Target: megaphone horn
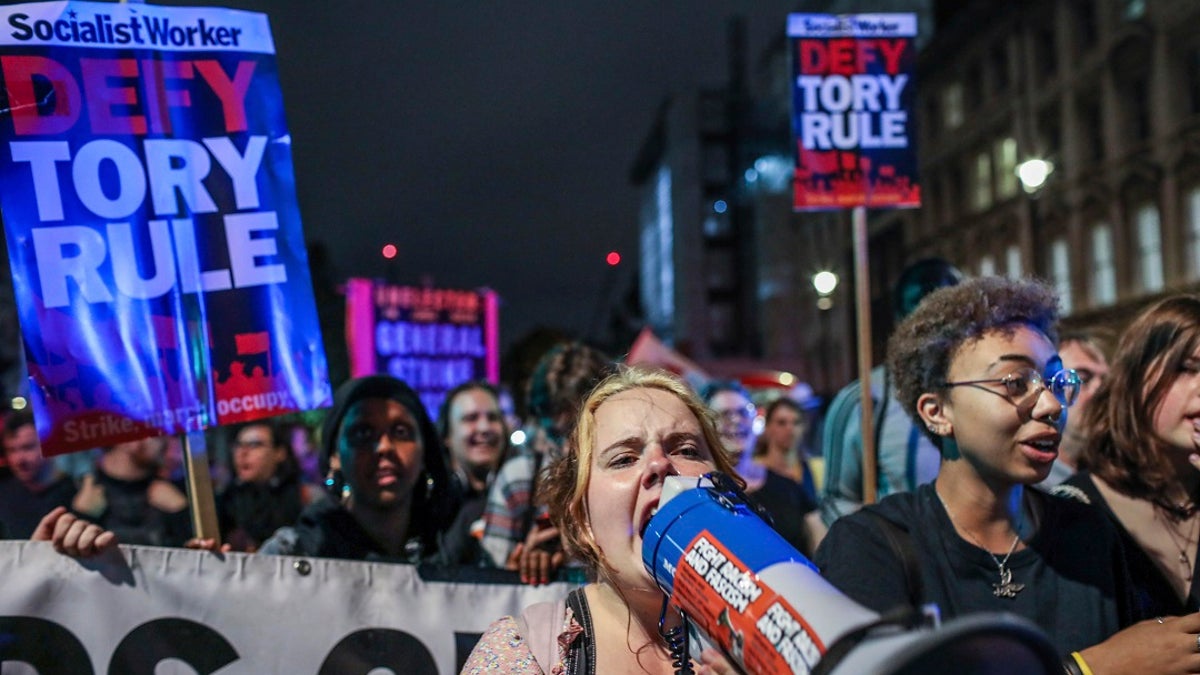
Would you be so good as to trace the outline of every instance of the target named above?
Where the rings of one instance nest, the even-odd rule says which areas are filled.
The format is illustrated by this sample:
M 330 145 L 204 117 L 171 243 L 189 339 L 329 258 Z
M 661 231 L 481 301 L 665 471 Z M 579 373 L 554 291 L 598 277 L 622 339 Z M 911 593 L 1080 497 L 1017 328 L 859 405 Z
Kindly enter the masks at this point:
M 939 625 L 936 613 L 908 610 L 883 616 L 852 601 L 821 577 L 814 565 L 757 515 L 751 501 L 727 475 L 712 473 L 700 478 L 671 476 L 665 480 L 658 510 L 647 524 L 643 536 L 642 561 L 670 602 L 684 614 L 688 624 L 746 672 L 756 675 L 791 673 L 798 675 L 910 675 L 934 673 L 977 674 L 1002 672 L 1059 673 L 1062 667 L 1051 644 L 1033 624 L 1019 617 L 1003 614 L 980 614 Z M 670 646 L 678 649 L 682 641 L 673 634 Z

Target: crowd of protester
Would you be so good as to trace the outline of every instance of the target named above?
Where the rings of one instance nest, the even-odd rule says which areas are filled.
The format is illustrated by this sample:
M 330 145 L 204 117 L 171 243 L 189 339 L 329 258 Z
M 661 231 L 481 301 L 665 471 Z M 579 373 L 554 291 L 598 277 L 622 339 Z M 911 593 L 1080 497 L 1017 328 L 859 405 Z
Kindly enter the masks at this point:
M 143 439 L 65 458 L 43 458 L 30 412 L 12 411 L 4 418 L 0 472 L 0 538 L 46 539 L 65 552 L 85 554 L 120 543 L 504 569 L 533 585 L 559 578 L 596 582 L 540 615 L 558 618 L 537 628 L 552 639 L 584 613 L 624 637 L 627 650 L 602 648 L 609 637 L 594 634 L 556 656 L 597 649 L 618 668 L 662 656 L 661 641 L 649 628 L 663 601 L 629 552 L 638 514 L 624 512 L 669 474 L 720 470 L 733 474 L 765 519 L 847 596 L 879 613 L 937 603 L 945 619 L 987 610 L 1013 612 L 1037 623 L 1064 657 L 1067 672 L 1196 672 L 1200 664 L 1200 412 L 1200 298 L 1182 294 L 1148 307 L 1114 342 L 1105 333 L 1058 331 L 1058 298 L 1041 282 L 988 278 L 965 280 L 950 264 L 928 259 L 909 268 L 894 293 L 897 327 L 889 340 L 887 363 L 872 371 L 878 504 L 863 503 L 860 386 L 855 382 L 833 398 L 823 419 L 785 391 L 763 401 L 734 381 L 713 380 L 699 392 L 671 374 L 630 368 L 578 341 L 556 345 L 539 360 L 516 406 L 511 390 L 481 381 L 464 382 L 447 392 L 435 420 L 409 385 L 385 374 L 354 379 L 339 387 L 317 430 L 309 419 L 261 420 L 225 430 L 215 470 L 220 541 L 192 538 L 177 439 Z M 518 642 L 529 617 L 497 621 L 467 665 L 481 671 L 514 658 L 541 662 Z M 679 454 L 659 438 L 674 427 L 687 428 L 695 447 Z M 813 424 L 823 431 L 813 457 L 802 441 Z M 632 435 L 605 446 L 604 438 L 622 427 Z M 721 660 L 709 653 L 704 668 L 723 673 Z

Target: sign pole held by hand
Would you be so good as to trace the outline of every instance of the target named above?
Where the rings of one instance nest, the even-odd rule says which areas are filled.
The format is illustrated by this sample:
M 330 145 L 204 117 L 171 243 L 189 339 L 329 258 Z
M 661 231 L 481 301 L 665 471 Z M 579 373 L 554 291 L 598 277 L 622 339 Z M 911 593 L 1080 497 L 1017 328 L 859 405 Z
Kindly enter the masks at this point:
M 871 394 L 872 338 L 869 267 L 869 242 L 866 207 L 860 205 L 852 210 L 852 221 L 854 244 L 857 331 L 857 355 L 860 378 L 862 470 L 863 484 L 863 504 L 875 504 L 877 497 L 877 451 L 875 444 L 873 401 Z
M 186 472 L 188 498 L 190 503 L 192 524 L 195 538 L 214 540 L 217 546 L 221 544 L 213 489 L 209 469 L 204 431 L 192 431 L 183 435 L 184 461 Z

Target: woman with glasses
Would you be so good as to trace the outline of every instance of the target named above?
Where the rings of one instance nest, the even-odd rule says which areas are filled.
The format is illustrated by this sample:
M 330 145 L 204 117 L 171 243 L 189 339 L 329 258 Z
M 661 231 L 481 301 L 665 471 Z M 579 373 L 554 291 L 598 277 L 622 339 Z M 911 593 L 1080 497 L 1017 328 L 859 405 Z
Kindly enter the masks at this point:
M 1179 615 L 1200 609 L 1200 589 L 1195 578 L 1200 536 L 1200 472 L 1196 468 L 1200 429 L 1200 298 L 1191 295 L 1168 298 L 1143 312 L 1123 334 L 1107 377 L 1093 398 L 1084 421 L 1089 440 L 1078 463 L 1083 470 L 1056 491 L 1098 505 L 1112 519 L 1123 536 L 1128 564 L 1136 586 L 1139 605 L 1144 616 Z M 1200 652 L 1200 640 L 1192 645 Z
M 1066 672 L 1125 673 L 1124 665 L 1136 663 L 1140 673 L 1191 672 L 1200 665 L 1200 655 L 1188 653 L 1184 636 L 1152 630 L 1163 628 L 1152 621 L 1123 630 L 1134 622 L 1130 583 L 1117 533 L 1098 510 L 1029 488 L 1046 477 L 1057 454 L 1067 411 L 1081 387 L 1077 374 L 1064 368 L 1056 351 L 1057 296 L 1042 283 L 990 277 L 972 280 L 931 293 L 899 327 L 890 340 L 888 362 L 899 400 L 943 454 L 938 478 L 910 493 L 897 494 L 834 523 L 815 557 L 824 577 L 856 601 L 879 612 L 936 603 L 944 620 L 978 612 L 1010 612 L 1031 620 L 1043 630 L 1063 656 Z

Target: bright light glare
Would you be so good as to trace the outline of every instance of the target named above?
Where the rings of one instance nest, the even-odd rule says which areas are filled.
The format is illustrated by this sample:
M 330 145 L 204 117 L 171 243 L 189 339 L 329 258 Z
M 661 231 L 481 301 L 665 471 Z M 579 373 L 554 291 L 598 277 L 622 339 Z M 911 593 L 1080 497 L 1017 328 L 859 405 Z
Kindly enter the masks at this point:
M 512 432 L 510 436 L 510 441 L 512 445 L 521 445 L 525 443 L 526 439 L 526 433 L 522 430 L 519 429 Z
M 839 281 L 838 276 L 834 273 L 827 270 L 816 273 L 812 278 L 812 283 L 816 291 L 821 295 L 830 295 L 836 288 Z
M 28 404 L 27 400 L 21 396 L 15 396 L 11 401 L 11 406 L 13 410 L 22 410 L 26 408 Z
M 1018 165 L 1016 171 L 1019 179 L 1027 192 L 1033 192 L 1040 188 L 1045 182 L 1054 169 L 1053 164 L 1048 161 L 1040 159 L 1030 159 Z
M 383 245 L 382 252 L 383 257 L 390 260 L 395 258 L 398 252 L 397 247 L 393 244 L 389 244 Z
M 721 214 L 725 213 L 728 207 L 727 203 L 723 200 L 716 200 L 713 205 L 713 209 L 716 213 Z
M 619 264 L 621 260 L 620 254 L 616 251 L 610 251 L 606 257 L 606 261 L 609 266 L 615 266 Z

